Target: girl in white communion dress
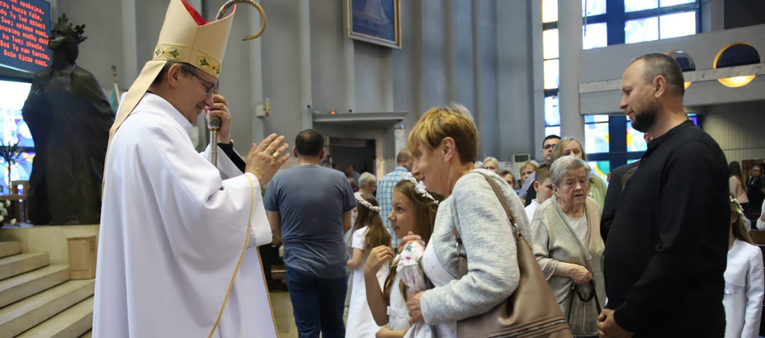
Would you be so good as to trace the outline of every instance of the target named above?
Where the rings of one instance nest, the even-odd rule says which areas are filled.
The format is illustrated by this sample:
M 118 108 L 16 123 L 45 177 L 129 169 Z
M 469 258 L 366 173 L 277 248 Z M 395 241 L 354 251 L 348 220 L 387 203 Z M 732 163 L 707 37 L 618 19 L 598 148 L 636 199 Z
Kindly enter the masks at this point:
M 365 269 L 367 297 L 370 309 L 377 324 L 383 326 L 377 334 L 377 338 L 401 338 L 405 336 L 410 328 L 408 312 L 406 301 L 410 292 L 397 271 L 400 259 L 404 255 L 396 255 L 394 250 L 381 246 L 373 249 L 368 258 Z M 392 210 L 388 217 L 394 230 L 395 236 L 400 239 L 406 236 L 420 236 L 423 242 L 427 242 L 432 234 L 438 203 L 443 198 L 429 194 L 425 190 L 424 186 L 409 174 L 396 185 L 392 197 Z M 368 276 L 374 276 L 379 271 L 386 271 L 387 277 L 382 288 L 371 281 Z M 381 269 L 386 262 L 392 262 L 390 269 Z
M 726 331 L 725 338 L 758 338 L 763 302 L 763 289 L 765 288 L 763 276 L 763 258 L 761 250 L 753 244 L 743 221 L 743 211 L 738 201 L 731 196 L 731 225 L 727 266 L 724 274 L 725 288 L 723 301 L 726 314 Z

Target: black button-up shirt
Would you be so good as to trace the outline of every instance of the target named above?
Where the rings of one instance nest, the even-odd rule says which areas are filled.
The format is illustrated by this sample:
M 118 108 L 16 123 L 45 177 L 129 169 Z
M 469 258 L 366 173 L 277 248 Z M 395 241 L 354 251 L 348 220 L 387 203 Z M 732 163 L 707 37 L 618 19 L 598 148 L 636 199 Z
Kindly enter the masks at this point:
M 636 333 L 636 337 L 684 337 L 691 333 L 696 337 L 723 337 L 725 327 L 725 312 L 722 304 L 730 222 L 728 171 L 725 156 L 717 143 L 708 135 L 688 120 L 650 143 L 637 169 L 621 193 L 616 215 L 608 237 L 604 254 L 604 269 L 609 308 L 615 309 L 614 318 L 622 328 Z

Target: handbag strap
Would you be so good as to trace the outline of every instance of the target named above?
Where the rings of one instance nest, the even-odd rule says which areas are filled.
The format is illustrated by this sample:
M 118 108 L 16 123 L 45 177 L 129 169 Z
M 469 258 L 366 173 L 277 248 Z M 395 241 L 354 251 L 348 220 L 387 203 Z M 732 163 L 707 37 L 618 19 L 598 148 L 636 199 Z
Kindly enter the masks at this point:
M 584 302 L 588 302 L 594 298 L 597 312 L 598 314 L 602 313 L 602 308 L 601 308 L 597 294 L 595 281 L 593 280 L 590 281 L 592 288 L 590 297 L 584 297 L 579 289 L 577 284 L 573 283 L 569 301 L 568 313 L 566 318 L 568 323 L 570 319 L 572 307 L 575 293 L 579 299 Z
M 522 235 L 518 229 L 515 220 L 514 215 L 508 204 L 506 199 L 500 188 L 494 180 L 489 175 L 479 172 L 472 172 L 482 175 L 488 182 L 492 188 L 496 196 L 502 205 L 509 220 L 513 231 L 517 239 L 522 237 Z M 463 277 L 467 272 L 467 257 L 463 249 L 463 244 L 460 235 L 455 226 L 452 230 L 455 237 L 459 263 L 458 272 L 458 279 Z

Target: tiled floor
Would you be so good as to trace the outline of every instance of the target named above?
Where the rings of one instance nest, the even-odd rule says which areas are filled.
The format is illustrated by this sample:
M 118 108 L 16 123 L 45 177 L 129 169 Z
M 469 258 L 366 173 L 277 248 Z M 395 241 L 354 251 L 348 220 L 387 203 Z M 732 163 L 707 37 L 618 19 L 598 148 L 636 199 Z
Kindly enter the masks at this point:
M 294 320 L 291 302 L 290 300 L 289 293 L 285 291 L 275 291 L 270 293 L 272 305 L 280 338 L 297 338 L 297 331 Z

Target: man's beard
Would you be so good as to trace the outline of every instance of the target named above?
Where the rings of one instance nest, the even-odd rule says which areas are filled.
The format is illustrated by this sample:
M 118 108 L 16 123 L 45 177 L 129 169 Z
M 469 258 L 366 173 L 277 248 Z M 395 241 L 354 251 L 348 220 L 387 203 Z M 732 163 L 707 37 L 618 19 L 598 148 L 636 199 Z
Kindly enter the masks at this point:
M 639 115 L 636 111 L 633 115 L 633 118 L 631 122 L 633 128 L 641 132 L 647 132 L 655 123 L 658 113 L 655 105 L 649 104 Z

